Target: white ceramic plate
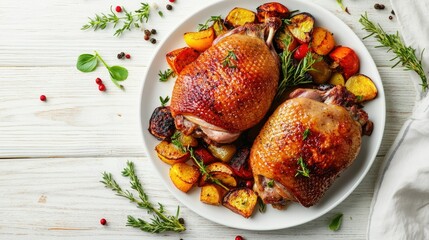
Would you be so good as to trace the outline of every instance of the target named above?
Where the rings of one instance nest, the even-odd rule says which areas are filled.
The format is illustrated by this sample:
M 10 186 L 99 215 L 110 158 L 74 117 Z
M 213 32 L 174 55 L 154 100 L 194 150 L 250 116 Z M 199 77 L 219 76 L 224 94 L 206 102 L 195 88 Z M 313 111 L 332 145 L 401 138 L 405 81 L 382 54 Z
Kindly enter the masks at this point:
M 170 166 L 164 163 L 157 158 L 154 147 L 160 142 L 147 132 L 149 120 L 153 110 L 160 105 L 159 97 L 171 96 L 174 80 L 163 82 L 158 82 L 158 71 L 168 69 L 164 54 L 174 49 L 185 46 L 183 39 L 183 33 L 195 30 L 198 23 L 203 23 L 211 16 L 222 15 L 224 18 L 231 9 L 238 6 L 254 10 L 265 1 L 234 0 L 218 2 L 192 15 L 171 32 L 167 40 L 160 45 L 152 61 L 146 74 L 141 93 L 140 109 L 141 123 L 141 129 L 147 154 L 154 166 L 160 177 L 174 196 L 187 207 L 203 217 L 220 224 L 235 228 L 253 230 L 271 230 L 291 227 L 308 222 L 324 214 L 336 206 L 352 193 L 368 172 L 376 156 L 382 139 L 385 122 L 385 97 L 382 83 L 376 65 L 364 45 L 349 27 L 330 12 L 317 5 L 311 3 L 307 1 L 289 0 L 284 4 L 291 10 L 298 10 L 311 13 L 315 17 L 317 26 L 322 26 L 333 32 L 337 43 L 354 49 L 360 59 L 361 67 L 360 72 L 372 78 L 378 89 L 378 95 L 376 99 L 366 104 L 364 109 L 368 112 L 370 118 L 374 123 L 374 130 L 371 137 L 364 137 L 360 154 L 353 164 L 337 180 L 318 204 L 309 208 L 305 208 L 296 203 L 292 204 L 284 211 L 275 210 L 269 205 L 265 213 L 259 213 L 257 209 L 251 218 L 247 219 L 225 208 L 207 205 L 199 201 L 199 189 L 195 188 L 188 193 L 183 193 L 174 186 L 169 178 L 168 171 Z

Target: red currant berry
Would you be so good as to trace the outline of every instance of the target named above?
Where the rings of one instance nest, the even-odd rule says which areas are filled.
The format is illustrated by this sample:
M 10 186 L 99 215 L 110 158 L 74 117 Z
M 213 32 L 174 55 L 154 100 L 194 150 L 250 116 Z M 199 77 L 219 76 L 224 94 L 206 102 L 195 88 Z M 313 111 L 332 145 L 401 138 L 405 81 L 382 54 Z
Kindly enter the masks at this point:
M 115 12 L 119 12 L 117 13 L 122 12 L 122 10 L 121 6 L 116 6 L 115 10 L 117 11 Z
M 106 219 L 102 218 L 101 220 L 100 218 L 100 224 L 102 225 L 106 225 L 107 223 Z
M 129 59 L 131 58 L 130 54 L 126 54 L 125 56 L 128 60 Z
M 235 237 L 235 240 L 243 240 L 245 239 L 241 236 L 239 235 Z
M 47 99 L 45 95 L 41 95 L 40 98 L 41 101 L 46 101 L 46 99 Z
M 249 180 L 247 181 L 246 182 L 246 187 L 252 189 L 253 187 L 253 181 Z
M 96 80 L 96 84 L 100 85 L 101 83 L 102 85 L 102 80 L 100 78 L 96 78 L 95 82 Z
M 169 2 L 174 3 L 176 1 L 174 0 L 169 0 Z
M 100 84 L 99 87 L 99 91 L 105 91 L 106 89 L 105 85 L 104 84 Z

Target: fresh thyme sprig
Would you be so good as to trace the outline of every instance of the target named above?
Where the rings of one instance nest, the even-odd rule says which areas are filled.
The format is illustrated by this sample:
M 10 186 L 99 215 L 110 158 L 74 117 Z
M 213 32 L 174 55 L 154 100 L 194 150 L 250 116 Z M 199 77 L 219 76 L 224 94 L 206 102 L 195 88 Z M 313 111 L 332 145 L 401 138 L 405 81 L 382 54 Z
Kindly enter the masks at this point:
M 407 70 L 411 70 L 416 72 L 420 76 L 421 80 L 421 84 L 423 92 L 426 92 L 428 89 L 428 83 L 427 78 L 423 69 L 422 62 L 422 58 L 424 50 L 420 53 L 420 59 L 416 56 L 415 49 L 410 46 L 406 46 L 404 42 L 401 39 L 398 32 L 395 34 L 387 34 L 382 28 L 379 24 L 375 24 L 369 20 L 366 12 L 358 21 L 363 25 L 363 29 L 367 31 L 370 35 L 364 38 L 365 39 L 371 36 L 375 37 L 381 45 L 376 47 L 388 47 L 388 52 L 392 51 L 396 56 L 389 61 L 398 60 L 392 67 L 393 68 L 400 64 Z
M 169 216 L 165 215 L 164 206 L 159 203 L 157 208 L 150 202 L 147 195 L 143 189 L 140 181 L 135 173 L 134 164 L 131 162 L 127 162 L 127 165 L 122 172 L 122 175 L 130 179 L 131 188 L 138 192 L 138 198 L 135 197 L 133 193 L 128 190 L 123 190 L 113 178 L 111 173 L 103 172 L 103 179 L 101 182 L 108 188 L 115 192 L 119 196 L 129 199 L 133 203 L 137 204 L 137 207 L 148 211 L 153 217 L 150 222 L 139 218 L 137 219 L 128 215 L 127 226 L 138 228 L 143 231 L 153 233 L 158 233 L 168 231 L 181 232 L 186 230 L 185 226 L 180 222 L 184 222 L 179 217 L 180 208 L 178 206 L 176 216 Z
M 283 75 L 283 79 L 280 79 L 280 81 L 277 92 L 275 97 L 275 101 L 279 101 L 282 97 L 283 93 L 290 87 L 303 84 L 311 83 L 312 81 L 308 76 L 308 71 L 314 70 L 312 67 L 314 63 L 315 63 L 321 60 L 317 58 L 314 58 L 310 50 L 303 59 L 298 62 L 298 64 L 294 63 L 293 54 L 295 50 L 291 51 L 285 49 L 280 55 L 281 64 L 281 68 Z M 288 36 L 284 41 L 284 46 L 289 46 L 292 40 L 292 36 Z
M 222 64 L 222 66 L 226 67 L 226 66 L 230 68 L 234 68 L 238 67 L 232 62 L 232 60 L 237 61 L 238 59 L 235 53 L 233 52 L 235 51 L 229 50 L 227 56 L 223 59 Z
M 162 71 L 160 70 L 158 74 L 159 78 L 159 81 L 163 82 L 167 81 L 170 77 L 174 77 L 175 75 L 174 71 L 172 69 L 168 69 L 164 71 Z
M 119 36 L 124 33 L 125 30 L 130 30 L 133 28 L 139 28 L 143 21 L 147 22 L 150 14 L 150 7 L 148 3 L 141 3 L 141 8 L 132 12 L 128 12 L 122 7 L 123 13 L 124 11 L 124 16 L 118 16 L 113 10 L 111 5 L 110 9 L 110 13 L 106 14 L 102 13 L 100 14 L 96 14 L 94 18 L 89 18 L 89 22 L 82 26 L 81 30 L 86 30 L 91 28 L 95 30 L 101 29 L 105 29 L 109 24 L 113 24 L 113 28 L 116 28 L 119 23 L 123 22 L 122 26 L 115 31 L 114 36 Z
M 198 29 L 197 27 L 198 31 L 200 31 L 205 30 L 209 28 L 209 24 L 210 22 L 214 23 L 216 22 L 220 22 L 222 21 L 222 17 L 220 15 L 218 16 L 212 16 L 203 24 L 198 24 Z M 222 24 L 219 24 L 220 28 L 220 32 L 221 30 L 222 32 L 223 28 Z
M 199 169 L 202 175 L 205 176 L 206 176 L 207 180 L 216 184 L 228 191 L 229 189 L 229 188 L 225 186 L 222 182 L 215 178 L 207 171 L 206 167 L 202 161 L 198 160 L 195 156 L 193 148 L 190 147 L 189 149 L 190 155 L 193 160 Z
M 161 106 L 164 107 L 165 107 L 168 102 L 170 99 L 169 95 L 168 97 L 167 95 L 164 99 L 161 95 L 159 98 L 161 103 Z
M 181 132 L 177 131 L 176 131 L 171 138 L 171 143 L 173 144 L 177 147 L 184 153 L 188 150 L 188 147 L 184 147 L 181 141 L 180 142 Z
M 305 163 L 304 162 L 302 157 L 300 157 L 297 162 L 299 166 L 299 170 L 298 168 L 296 175 L 295 173 L 295 177 L 299 175 L 301 175 L 305 177 L 310 177 L 310 172 Z

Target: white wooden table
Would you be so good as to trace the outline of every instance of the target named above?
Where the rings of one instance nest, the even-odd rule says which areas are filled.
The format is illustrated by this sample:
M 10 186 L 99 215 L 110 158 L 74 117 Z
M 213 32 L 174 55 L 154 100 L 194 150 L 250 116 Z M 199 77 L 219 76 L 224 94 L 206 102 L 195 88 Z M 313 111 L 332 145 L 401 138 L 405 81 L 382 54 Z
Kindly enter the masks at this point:
M 155 50 L 155 46 L 143 40 L 143 32 L 132 31 L 119 38 L 113 36 L 113 31 L 80 31 L 81 26 L 96 13 L 107 12 L 110 6 L 122 5 L 131 10 L 139 7 L 139 1 L 126 1 L 86 0 L 64 1 L 45 0 L 33 1 L 1 0 L 0 9 L 0 239 L 181 239 L 233 239 L 238 234 L 250 239 L 365 239 L 369 209 L 375 182 L 381 161 L 403 123 L 410 114 L 413 107 L 415 91 L 408 78 L 408 73 L 400 69 L 391 69 L 389 59 L 393 57 L 383 49 L 374 48 L 377 44 L 372 37 L 364 41 L 378 67 L 385 87 L 387 106 L 387 120 L 384 138 L 375 163 L 368 175 L 356 190 L 340 205 L 320 218 L 303 225 L 283 230 L 263 232 L 243 231 L 222 226 L 206 220 L 180 204 L 164 187 L 142 148 L 137 108 L 139 88 L 144 73 Z M 162 202 L 170 212 L 174 212 L 177 205 L 181 205 L 181 212 L 186 221 L 187 231 L 180 234 L 174 233 L 150 234 L 125 226 L 127 215 L 145 216 L 145 212 L 136 208 L 125 199 L 116 196 L 99 182 L 103 171 L 112 172 L 123 184 L 127 183 L 119 175 L 127 160 L 134 161 L 145 188 L 153 202 Z M 358 22 L 361 13 L 367 11 L 371 18 L 391 33 L 399 30 L 396 19 L 388 20 L 391 9 L 389 0 L 371 1 L 343 1 L 352 15 L 342 12 L 335 0 L 313 0 L 335 14 L 354 30 L 359 37 L 367 36 Z M 176 27 L 183 18 L 207 5 L 211 1 L 191 0 L 177 0 L 172 11 L 165 11 L 166 0 L 157 0 L 165 15 L 162 19 L 154 12 L 147 26 L 158 29 L 157 41 L 165 41 L 167 30 Z M 77 71 L 75 65 L 78 54 L 98 50 L 108 63 L 126 66 L 130 73 L 125 83 L 126 92 L 120 91 L 110 82 L 106 70 L 100 67 L 95 72 L 86 74 Z M 340 232 L 331 232 L 327 226 L 330 218 L 337 212 L 344 212 L 344 221 Z M 97 76 L 103 78 L 108 89 L 106 93 L 99 92 L 94 81 Z M 131 60 L 118 60 L 115 55 L 122 51 L 132 54 Z M 373 6 L 377 2 L 387 5 L 384 11 L 375 10 Z M 98 221 L 105 217 L 109 224 L 103 227 Z M 42 93 L 49 99 L 45 103 L 38 99 Z

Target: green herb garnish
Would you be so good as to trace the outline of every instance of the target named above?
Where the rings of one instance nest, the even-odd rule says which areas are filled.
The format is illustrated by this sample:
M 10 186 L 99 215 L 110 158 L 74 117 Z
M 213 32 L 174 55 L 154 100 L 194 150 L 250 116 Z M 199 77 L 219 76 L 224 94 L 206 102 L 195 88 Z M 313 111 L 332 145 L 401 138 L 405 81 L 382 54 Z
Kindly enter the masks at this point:
M 340 227 L 342 223 L 343 214 L 341 213 L 340 213 L 336 215 L 331 221 L 329 225 L 329 229 L 333 231 L 335 231 L 339 230 Z
M 185 226 L 180 222 L 184 222 L 179 217 L 180 208 L 178 206 L 175 216 L 169 216 L 165 215 L 165 210 L 162 204 L 158 203 L 158 207 L 155 207 L 149 200 L 143 189 L 140 181 L 135 172 L 134 166 L 133 162 L 127 162 L 127 165 L 122 172 L 122 176 L 130 178 L 131 189 L 137 191 L 139 197 L 135 197 L 131 191 L 127 190 L 124 191 L 113 178 L 111 173 L 104 172 L 101 183 L 103 183 L 106 188 L 110 189 L 116 193 L 116 195 L 126 198 L 131 202 L 137 204 L 137 208 L 146 209 L 148 214 L 152 214 L 152 218 L 148 221 L 138 218 L 137 219 L 129 215 L 126 225 L 139 229 L 146 232 L 155 233 L 159 233 L 168 231 L 181 232 L 186 230 Z
M 171 138 L 171 143 L 175 145 L 178 148 L 184 153 L 186 152 L 189 146 L 185 147 L 183 145 L 181 141 L 180 142 L 181 132 L 177 131 L 176 131 Z
M 301 156 L 296 163 L 300 166 L 299 167 L 296 174 L 295 173 L 295 177 L 299 175 L 301 175 L 305 177 L 310 177 L 310 172 L 305 163 L 304 162 L 303 158 Z
M 285 49 L 280 55 L 281 64 L 281 68 L 283 76 L 283 79 L 280 80 L 277 92 L 275 97 L 275 101 L 280 101 L 286 89 L 293 86 L 310 83 L 312 82 L 311 78 L 308 76 L 308 72 L 315 69 L 312 68 L 313 64 L 321 60 L 318 58 L 314 58 L 312 53 L 309 50 L 305 57 L 296 64 L 295 63 L 293 58 L 293 54 L 295 50 L 291 51 Z M 291 36 L 287 35 L 283 42 L 285 46 L 289 46 L 292 40 Z
M 264 213 L 265 213 L 266 209 L 266 205 L 260 197 L 258 197 L 259 212 Z
M 167 81 L 172 75 L 174 78 L 175 74 L 174 71 L 172 69 L 168 69 L 164 71 L 162 71 L 160 70 L 158 74 L 159 78 L 159 81 L 163 82 Z
M 164 16 L 162 11 L 158 11 L 159 16 L 162 17 Z
M 198 31 L 202 31 L 207 29 L 209 28 L 209 24 L 210 22 L 214 23 L 216 22 L 220 22 L 222 21 L 222 17 L 220 16 L 212 16 L 203 24 L 198 24 Z M 223 28 L 222 24 L 219 24 L 221 32 L 223 29 Z
M 113 24 L 113 28 L 117 27 L 119 23 L 123 22 L 121 27 L 116 30 L 113 36 L 119 36 L 126 30 L 130 30 L 134 27 L 135 28 L 139 28 L 143 21 L 147 22 L 150 14 L 150 8 L 149 4 L 145 3 L 141 3 L 141 7 L 133 12 L 129 12 L 122 8 L 123 12 L 125 16 L 118 16 L 113 10 L 111 5 L 110 9 L 110 13 L 106 14 L 102 13 L 100 14 L 96 14 L 94 18 L 89 18 L 89 22 L 82 26 L 81 30 L 86 30 L 91 28 L 95 30 L 101 29 L 105 29 L 109 24 Z
M 171 97 L 167 96 L 164 98 L 162 98 L 161 96 L 159 97 L 161 104 L 162 105 L 160 106 L 165 107 L 168 102 L 170 99 L 170 98 Z
M 421 84 L 423 92 L 426 92 L 428 89 L 428 82 L 422 64 L 422 58 L 424 50 L 420 53 L 420 59 L 416 56 L 415 49 L 409 46 L 406 46 L 404 42 L 401 39 L 398 32 L 395 34 L 388 34 L 383 30 L 379 24 L 375 24 L 368 19 L 367 12 L 365 15 L 361 15 L 359 22 L 363 25 L 364 29 L 371 34 L 363 38 L 365 39 L 371 36 L 375 37 L 381 45 L 376 47 L 386 47 L 388 48 L 387 52 L 392 51 L 396 56 L 389 61 L 398 60 L 392 67 L 393 68 L 400 64 L 407 70 L 411 70 L 415 72 L 420 76 L 421 80 Z
M 98 61 L 100 61 L 107 69 L 110 75 L 112 81 L 118 88 L 123 89 L 122 85 L 117 82 L 122 81 L 123 81 L 127 79 L 128 75 L 128 71 L 126 68 L 119 66 L 109 66 L 98 53 L 99 52 L 95 51 L 95 55 L 89 54 L 82 54 L 78 57 L 76 66 L 79 71 L 84 72 L 90 72 L 94 71 L 97 67 L 98 65 Z
M 267 182 L 267 186 L 270 188 L 274 187 L 274 180 L 271 180 Z
M 304 140 L 308 137 L 310 133 L 310 129 L 309 128 L 305 129 L 305 131 L 303 133 L 303 140 Z
M 232 60 L 237 61 L 237 57 L 233 51 L 231 50 L 229 50 L 227 56 L 223 59 L 222 64 L 222 66 L 226 67 L 226 66 L 230 68 L 235 68 L 237 67 L 233 62 L 232 64 Z

